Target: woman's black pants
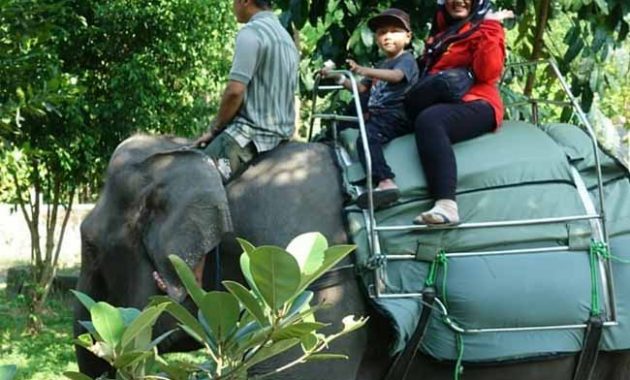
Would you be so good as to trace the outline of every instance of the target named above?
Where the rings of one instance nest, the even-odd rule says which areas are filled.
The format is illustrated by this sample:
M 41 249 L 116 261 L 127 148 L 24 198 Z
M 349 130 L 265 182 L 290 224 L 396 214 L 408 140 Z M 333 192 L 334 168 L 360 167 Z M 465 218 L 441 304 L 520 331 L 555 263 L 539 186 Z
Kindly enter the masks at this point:
M 471 139 L 493 130 L 496 124 L 494 112 L 491 106 L 486 101 L 475 101 L 463 103 L 442 103 L 430 106 L 418 114 L 414 123 L 416 142 L 419 154 L 431 196 L 435 199 L 448 199 L 455 200 L 455 196 L 457 184 L 457 166 L 452 144 Z

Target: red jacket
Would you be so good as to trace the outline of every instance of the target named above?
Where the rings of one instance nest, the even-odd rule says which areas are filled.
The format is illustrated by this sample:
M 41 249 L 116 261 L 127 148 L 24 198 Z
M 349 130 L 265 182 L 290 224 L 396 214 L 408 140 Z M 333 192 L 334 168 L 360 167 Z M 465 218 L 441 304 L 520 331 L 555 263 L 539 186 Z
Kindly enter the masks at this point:
M 501 23 L 497 21 L 482 21 L 477 30 L 469 36 L 448 46 L 447 50 L 440 56 L 431 68 L 430 72 L 434 73 L 446 69 L 458 67 L 471 67 L 475 77 L 475 82 L 463 99 L 466 103 L 481 99 L 486 101 L 493 107 L 496 123 L 496 128 L 500 127 L 503 119 L 504 111 L 502 100 L 499 93 L 498 85 L 504 66 L 505 53 L 504 42 L 504 31 Z

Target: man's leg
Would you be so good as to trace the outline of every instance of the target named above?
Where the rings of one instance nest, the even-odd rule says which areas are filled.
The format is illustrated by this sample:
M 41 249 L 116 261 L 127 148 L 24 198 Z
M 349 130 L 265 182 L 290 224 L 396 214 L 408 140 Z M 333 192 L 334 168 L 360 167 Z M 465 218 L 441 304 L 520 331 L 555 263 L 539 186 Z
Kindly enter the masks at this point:
M 246 164 L 254 158 L 257 154 L 255 146 L 251 142 L 242 148 L 229 134 L 222 132 L 214 138 L 210 144 L 202 151 L 214 159 L 225 181 L 238 174 L 246 168 Z

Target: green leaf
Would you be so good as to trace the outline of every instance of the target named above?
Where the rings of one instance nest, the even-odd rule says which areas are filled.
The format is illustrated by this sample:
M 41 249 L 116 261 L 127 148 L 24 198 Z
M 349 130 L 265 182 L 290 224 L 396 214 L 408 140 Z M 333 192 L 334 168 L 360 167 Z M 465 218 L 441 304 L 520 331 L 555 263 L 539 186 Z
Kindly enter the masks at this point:
M 230 293 L 226 292 L 213 291 L 205 295 L 200 306 L 201 311 L 210 328 L 218 341 L 224 341 L 236 326 L 239 318 L 240 310 L 239 304 L 237 298 Z
M 169 379 L 176 380 L 185 380 L 189 379 L 187 371 L 183 368 L 181 368 L 176 364 L 172 365 L 163 359 L 158 356 L 156 360 L 157 365 L 160 370 L 161 371 L 167 374 Z
M 595 0 L 595 2 L 596 4 L 604 15 L 608 15 L 609 13 L 608 5 L 606 1 L 607 0 Z
M 578 40 L 568 48 L 563 58 L 563 63 L 567 64 L 571 63 L 579 54 L 582 50 L 584 46 L 584 42 L 582 39 L 578 39 Z
M 310 303 L 314 295 L 313 291 L 305 291 L 300 293 L 292 303 L 290 308 L 287 314 L 287 317 L 290 317 L 305 310 L 305 308 L 310 307 Z
M 298 236 L 291 241 L 286 250 L 296 259 L 300 267 L 301 272 L 308 275 L 313 273 L 323 264 L 324 258 L 324 252 L 328 247 L 328 243 L 325 237 L 320 233 L 306 233 Z
M 120 311 L 116 308 L 104 302 L 97 302 L 90 310 L 92 322 L 96 330 L 105 343 L 115 346 L 119 343 L 124 330 L 124 325 Z
M 146 331 L 150 331 L 158 318 L 168 305 L 166 304 L 161 304 L 161 305 L 149 307 L 141 312 L 133 321 L 122 335 L 122 346 L 125 347 L 131 343 L 136 337 Z M 143 347 L 135 347 L 141 349 Z
M 313 361 L 332 360 L 347 360 L 349 357 L 346 355 L 341 354 L 325 353 L 315 353 L 310 355 L 305 359 L 308 361 Z
M 88 349 L 94 344 L 92 337 L 89 333 L 79 335 L 76 339 L 72 340 L 75 344 Z
M 296 323 L 289 326 L 281 329 L 272 335 L 273 340 L 276 341 L 293 338 L 301 339 L 309 334 L 322 328 L 328 326 L 328 324 L 317 322 L 303 322 L 299 323 Z
M 268 323 L 263 310 L 260 304 L 256 298 L 251 294 L 249 290 L 239 283 L 232 281 L 223 281 L 222 283 L 230 293 L 238 299 L 238 300 L 253 317 L 257 320 L 259 324 L 264 326 Z
M 272 357 L 280 354 L 290 349 L 300 343 L 300 340 L 293 338 L 279 341 L 269 346 L 262 347 L 253 357 L 246 361 L 246 367 L 250 367 L 256 364 L 266 360 Z
M 72 380 L 93 380 L 92 378 L 79 372 L 67 371 L 63 373 L 63 375 Z M 5 378 L 3 378 L 0 374 L 0 379 L 5 380 Z
M 172 329 L 162 334 L 158 337 L 152 341 L 150 343 L 145 349 L 147 350 L 152 349 L 158 345 L 165 339 L 172 334 L 178 330 L 179 329 Z
M 315 272 L 310 275 L 303 277 L 300 286 L 297 291 L 301 293 L 303 291 L 312 283 L 329 270 L 350 253 L 357 247 L 353 245 L 338 245 L 328 248 L 324 253 L 324 262 Z
M 0 380 L 9 380 L 13 379 L 17 371 L 17 367 L 14 365 L 4 365 L 0 366 Z
M 137 309 L 133 308 L 117 308 L 120 310 L 124 325 L 128 326 L 140 315 L 141 311 Z
M 187 264 L 179 257 L 175 255 L 169 255 L 169 259 L 173 265 L 180 279 L 186 288 L 188 293 L 198 307 L 202 301 L 205 294 L 205 291 L 198 286 L 195 277 L 193 273 Z
M 114 368 L 120 369 L 129 366 L 133 365 L 140 361 L 145 360 L 149 358 L 154 355 L 153 351 L 148 352 L 144 351 L 131 351 L 123 354 L 116 359 L 113 364 Z
M 187 332 L 191 332 L 195 335 L 189 334 L 189 335 L 203 343 L 203 337 L 206 335 L 204 331 L 203 327 L 195 317 L 185 308 L 181 305 L 177 303 L 173 302 L 169 300 L 166 308 L 166 312 L 170 314 L 185 326 L 186 326 L 188 330 Z
M 240 245 L 243 251 L 243 252 L 248 254 L 254 251 L 256 247 L 246 240 L 241 238 L 236 238 L 236 239 Z
M 258 297 L 262 299 L 262 295 L 261 295 L 260 291 L 256 285 L 251 272 L 250 263 L 250 252 L 244 252 L 240 257 L 240 264 L 241 270 L 244 276 L 247 283 L 252 290 Z M 250 251 L 253 252 L 254 250 Z
M 81 292 L 75 290 L 71 290 L 71 291 L 75 296 L 88 311 L 90 310 L 92 306 L 96 303 L 92 298 L 85 294 Z
M 295 258 L 281 248 L 270 246 L 261 246 L 251 253 L 250 261 L 251 271 L 254 281 L 266 303 L 275 311 L 282 307 L 286 301 L 295 296 L 295 293 L 300 284 L 301 276 L 299 266 Z
M 319 340 L 316 333 L 313 332 L 309 334 L 302 337 L 301 339 L 302 351 L 307 352 L 311 351 L 316 348 L 316 346 L 319 341 Z

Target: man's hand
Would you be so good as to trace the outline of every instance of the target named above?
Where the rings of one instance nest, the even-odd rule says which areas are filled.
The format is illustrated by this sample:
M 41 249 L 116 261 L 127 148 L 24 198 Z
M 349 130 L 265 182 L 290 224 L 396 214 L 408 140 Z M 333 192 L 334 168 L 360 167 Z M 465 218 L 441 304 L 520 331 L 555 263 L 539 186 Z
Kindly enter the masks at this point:
M 215 135 L 215 129 L 211 126 L 209 130 L 202 135 L 193 143 L 194 147 L 199 148 L 204 148 L 214 139 Z
M 495 21 L 501 22 L 506 19 L 510 19 L 515 17 L 515 15 L 512 10 L 506 10 L 500 9 L 496 12 L 492 11 L 488 12 L 484 17 L 484 20 Z

